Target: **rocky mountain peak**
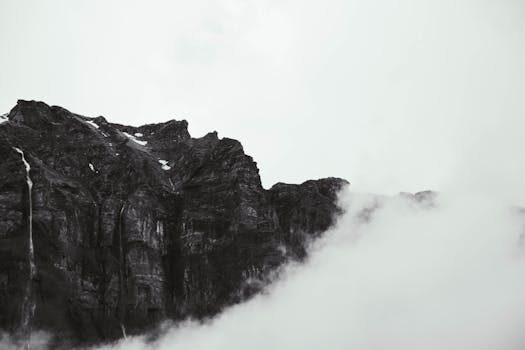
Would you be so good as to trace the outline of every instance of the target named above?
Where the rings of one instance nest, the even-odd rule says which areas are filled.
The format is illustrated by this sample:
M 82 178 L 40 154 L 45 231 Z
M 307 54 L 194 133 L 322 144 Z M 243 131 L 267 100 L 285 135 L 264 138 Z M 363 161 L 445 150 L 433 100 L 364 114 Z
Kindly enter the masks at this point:
M 19 334 L 27 333 L 28 326 L 55 334 L 54 348 L 101 342 L 118 338 L 125 328 L 129 334 L 144 333 L 165 319 L 201 318 L 214 315 L 227 306 L 250 297 L 264 285 L 268 274 L 289 259 L 302 259 L 305 255 L 305 242 L 330 227 L 341 210 L 337 204 L 337 193 L 348 182 L 337 178 L 306 181 L 301 185 L 277 184 L 267 191 L 262 187 L 257 165 L 237 140 L 219 137 L 215 131 L 197 139 L 190 136 L 186 119 L 134 127 L 108 122 L 104 117 L 88 118 L 42 102 L 20 100 L 0 126 L 0 155 L 4 161 L 0 165 L 0 328 Z M 29 299 L 35 306 L 34 316 L 27 322 L 20 322 L 29 278 L 33 282 Z M 28 224 L 32 227 L 36 276 L 29 277 L 27 259 Z M 22 152 L 31 169 L 27 173 L 21 158 Z M 26 181 L 29 175 L 33 185 L 29 193 Z

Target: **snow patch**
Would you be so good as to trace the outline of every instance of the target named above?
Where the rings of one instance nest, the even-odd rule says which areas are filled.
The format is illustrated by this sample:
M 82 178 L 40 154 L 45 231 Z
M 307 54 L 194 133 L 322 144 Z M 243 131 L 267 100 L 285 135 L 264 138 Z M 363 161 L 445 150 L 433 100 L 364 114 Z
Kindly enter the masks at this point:
M 92 126 L 97 129 L 100 127 L 94 122 L 90 120 L 85 120 L 86 123 Z
M 9 119 L 7 118 L 7 114 L 2 114 L 4 115 L 0 115 L 0 124 L 1 124 L 8 121 Z
M 143 134 L 141 133 L 135 133 L 134 136 L 139 137 L 143 137 Z
M 166 171 L 171 169 L 171 167 L 167 165 L 169 161 L 160 159 L 157 161 L 162 165 L 161 168 Z
M 89 168 L 90 168 L 92 172 L 96 172 L 96 170 L 91 162 L 90 164 L 89 162 Z
M 124 132 L 123 133 L 124 135 L 134 142 L 138 144 L 143 146 L 147 145 L 148 142 L 147 141 L 143 141 L 139 140 L 134 136 L 128 133 Z

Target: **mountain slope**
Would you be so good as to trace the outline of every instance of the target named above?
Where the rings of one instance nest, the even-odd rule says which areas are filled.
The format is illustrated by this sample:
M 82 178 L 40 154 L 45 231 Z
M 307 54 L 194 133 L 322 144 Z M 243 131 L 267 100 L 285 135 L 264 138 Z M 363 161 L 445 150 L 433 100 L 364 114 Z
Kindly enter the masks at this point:
M 212 316 L 228 305 L 241 301 L 260 289 L 267 274 L 288 259 L 304 257 L 306 240 L 327 229 L 341 210 L 336 203 L 337 192 L 348 182 L 337 178 L 328 178 L 297 185 L 277 184 L 267 191 L 262 187 L 256 163 L 245 153 L 240 142 L 210 133 L 201 138 L 191 138 L 184 120 L 133 127 L 110 123 L 101 117 L 91 119 L 70 112 L 62 108 L 35 101 L 19 101 L 6 118 L 0 120 L 0 245 L 0 327 L 23 338 L 34 329 L 46 330 L 56 335 L 55 346 L 67 346 L 111 340 L 123 335 L 146 332 L 163 320 Z M 28 248 L 30 225 L 32 229 L 36 274 L 31 278 Z M 21 155 L 25 157 L 31 168 L 27 173 Z M 26 185 L 28 174 L 33 184 L 32 190 Z M 27 311 L 27 305 L 34 307 L 34 315 Z

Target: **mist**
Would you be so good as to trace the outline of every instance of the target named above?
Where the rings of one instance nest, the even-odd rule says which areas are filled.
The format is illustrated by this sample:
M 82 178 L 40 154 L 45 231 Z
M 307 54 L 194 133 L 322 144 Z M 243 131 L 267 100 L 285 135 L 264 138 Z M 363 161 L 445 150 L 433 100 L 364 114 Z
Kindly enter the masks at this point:
M 203 323 L 190 320 L 175 324 L 164 324 L 159 339 L 152 342 L 143 336 L 132 337 L 89 350 L 154 350 L 183 349 L 187 350 L 222 349 L 345 349 L 462 350 L 467 349 L 492 350 L 521 349 L 525 344 L 523 330 L 525 326 L 525 255 L 524 249 L 525 217 L 523 210 L 508 203 L 506 198 L 493 196 L 492 191 L 464 192 L 460 194 L 441 193 L 431 199 L 419 201 L 408 195 L 380 196 L 357 192 L 349 186 L 340 193 L 340 204 L 346 210 L 333 228 L 324 233 L 323 237 L 310 243 L 308 260 L 301 264 L 292 262 L 285 266 L 265 290 L 247 302 L 228 308 L 216 317 Z M 32 336 L 32 349 L 44 349 L 49 335 L 37 333 Z M 3 349 L 17 349 L 5 335 L 0 342 Z
M 201 0 L 197 5 L 159 1 L 151 8 L 136 2 L 115 2 L 99 12 L 101 1 L 65 6 L 63 1 L 4 1 L 0 6 L 0 47 L 8 54 L 0 55 L 0 66 L 9 68 L 0 83 L 0 107 L 7 111 L 18 98 L 41 99 L 93 116 L 101 114 L 114 121 L 133 124 L 187 118 L 194 136 L 217 128 L 222 135 L 241 139 L 247 152 L 258 161 L 265 187 L 280 179 L 289 183 L 322 176 L 342 176 L 353 184 L 339 195 L 344 212 L 335 226 L 310 245 L 305 263 L 288 263 L 262 293 L 204 323 L 190 320 L 163 326 L 162 336 L 152 343 L 143 337 L 133 337 L 89 350 L 239 350 L 243 349 L 466 350 L 516 350 L 525 348 L 525 215 L 518 208 L 525 205 L 524 119 L 525 69 L 524 6 L 522 1 L 386 1 L 368 2 L 329 0 L 325 3 L 296 1 L 244 2 L 228 1 L 226 6 Z M 438 189 L 435 201 L 419 203 L 393 192 Z M 47 334 L 34 334 L 32 349 L 46 349 Z M 1 349 L 17 349 L 9 336 L 1 336 Z M 363 220 L 362 211 L 379 203 L 369 220 Z M 19 26 L 21 16 L 35 22 L 35 26 Z
M 481 192 L 457 195 L 441 194 L 432 201 L 417 202 L 406 196 L 385 197 L 356 193 L 346 189 L 341 195 L 341 203 L 347 210 L 336 226 L 311 245 L 309 260 L 303 264 L 292 263 L 285 267 L 278 279 L 254 299 L 226 310 L 214 319 L 203 324 L 191 321 L 165 326 L 165 334 L 157 341 L 148 344 L 142 337 L 129 338 L 118 343 L 101 347 L 96 350 L 239 349 L 398 349 L 410 350 L 519 349 L 525 345 L 523 330 L 525 319 L 525 252 L 521 243 L 524 230 L 523 214 L 503 201 Z M 378 206 L 367 221 L 363 219 L 362 210 Z

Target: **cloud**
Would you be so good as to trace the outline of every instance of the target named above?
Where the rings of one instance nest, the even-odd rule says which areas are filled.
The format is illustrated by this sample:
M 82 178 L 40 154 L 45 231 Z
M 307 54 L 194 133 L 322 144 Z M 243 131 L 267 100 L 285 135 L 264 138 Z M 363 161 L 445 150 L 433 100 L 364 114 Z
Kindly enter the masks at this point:
M 433 206 L 419 204 L 405 197 L 382 197 L 346 192 L 341 198 L 347 210 L 337 226 L 311 246 L 309 260 L 303 265 L 292 264 L 286 267 L 282 277 L 268 288 L 266 292 L 245 303 L 232 307 L 207 323 L 187 322 L 167 327 L 163 336 L 155 343 L 145 343 L 142 338 L 130 338 L 117 344 L 105 346 L 97 350 L 152 350 L 183 349 L 187 350 L 222 349 L 352 349 L 367 350 L 396 349 L 411 350 L 518 349 L 525 345 L 522 329 L 525 325 L 525 253 L 520 245 L 524 218 L 505 203 L 483 193 L 452 195 L 440 194 Z M 382 205 L 372 213 L 370 221 L 364 222 L 360 214 L 362 209 L 371 207 L 378 199 Z
M 31 333 L 31 339 L 29 345 L 29 349 L 40 350 L 47 350 L 51 336 L 47 333 L 39 331 Z M 19 341 L 14 337 L 6 333 L 0 333 L 0 348 L 3 350 L 20 350 L 24 348 Z
M 110 119 L 134 124 L 164 120 L 172 116 L 188 118 L 194 135 L 216 128 L 224 135 L 239 138 L 259 163 L 265 184 L 332 175 L 348 177 L 357 186 L 354 191 L 392 193 L 400 190 L 439 189 L 435 208 L 420 207 L 402 198 L 386 198 L 367 224 L 355 217 L 377 197 L 352 192 L 341 195 L 347 212 L 337 226 L 311 247 L 310 258 L 304 265 L 289 265 L 263 295 L 231 308 L 205 324 L 190 321 L 166 327 L 164 336 L 151 345 L 139 337 L 101 348 L 122 350 L 207 349 L 357 349 L 362 350 L 523 349 L 525 269 L 521 244 L 522 219 L 512 207 L 525 204 L 524 164 L 521 160 L 525 83 L 524 8 L 520 1 L 483 2 L 468 0 L 373 2 L 330 0 L 325 2 L 283 1 L 243 1 L 179 3 L 160 1 L 145 5 L 139 2 L 47 2 L 8 0 L 0 4 L 0 49 L 0 65 L 8 68 L 0 82 L 0 105 L 9 108 L 17 98 L 39 98 L 90 115 L 104 114 Z M 4 337 L 4 348 L 13 345 Z

